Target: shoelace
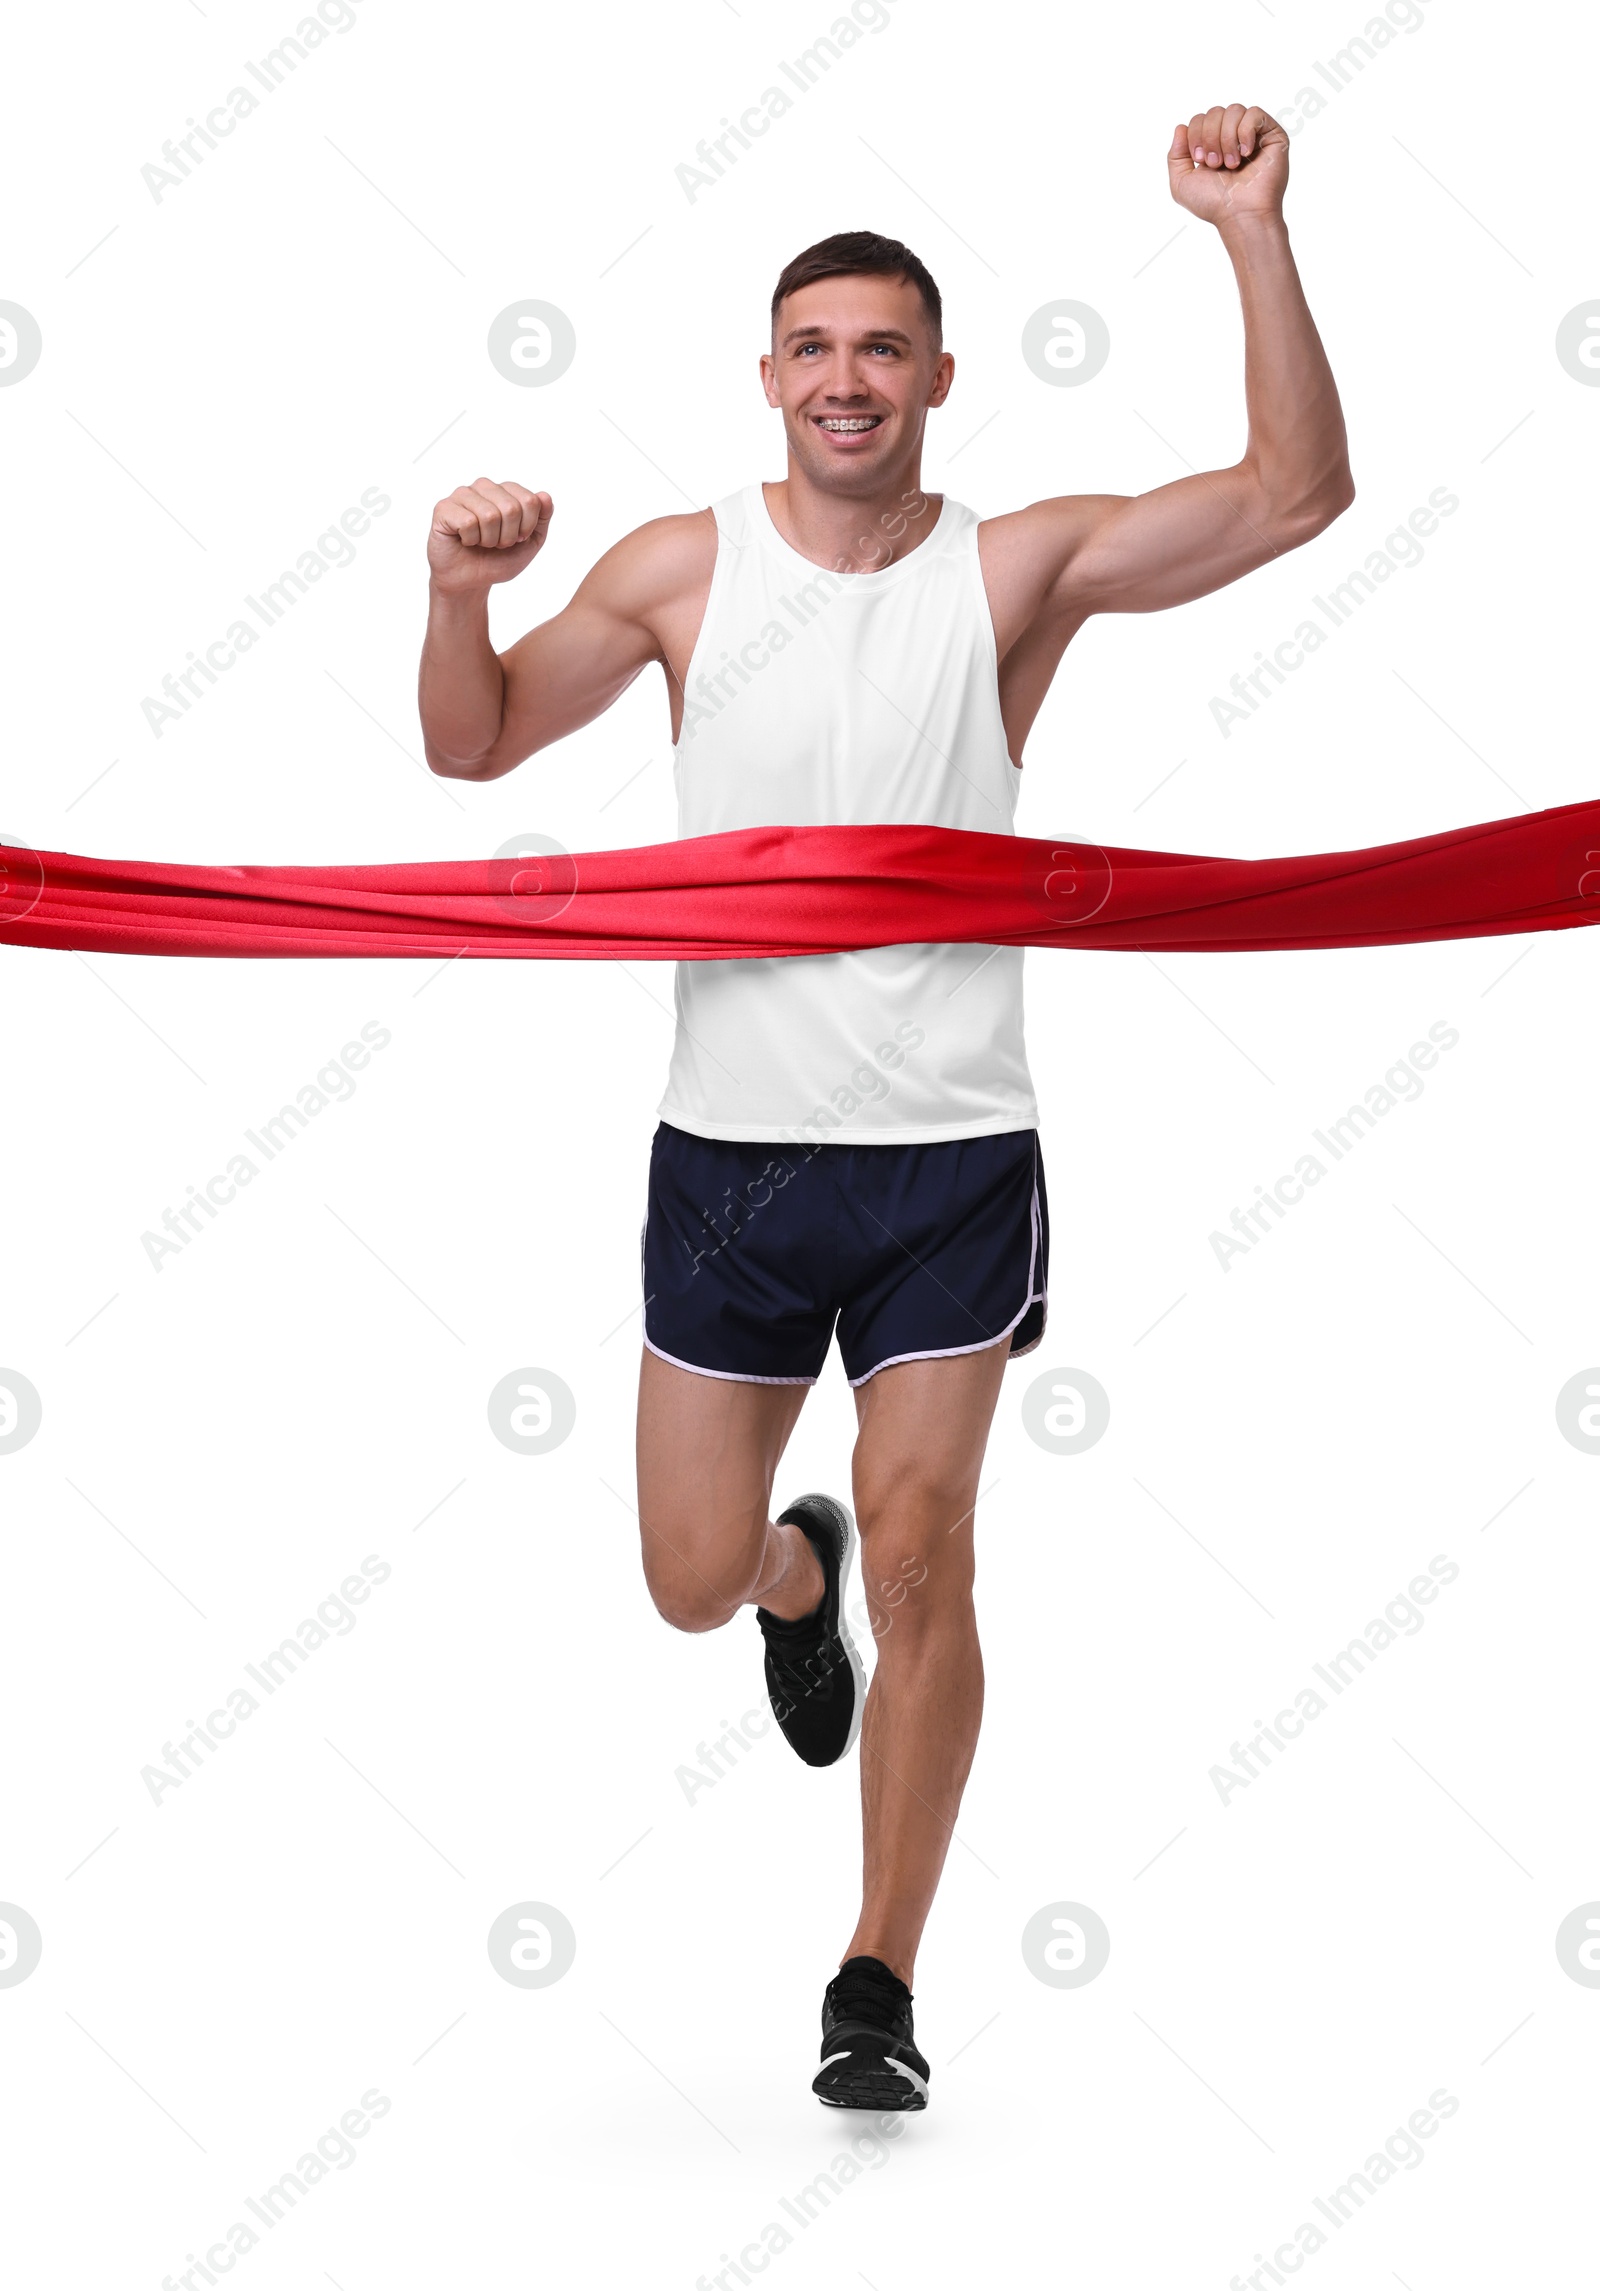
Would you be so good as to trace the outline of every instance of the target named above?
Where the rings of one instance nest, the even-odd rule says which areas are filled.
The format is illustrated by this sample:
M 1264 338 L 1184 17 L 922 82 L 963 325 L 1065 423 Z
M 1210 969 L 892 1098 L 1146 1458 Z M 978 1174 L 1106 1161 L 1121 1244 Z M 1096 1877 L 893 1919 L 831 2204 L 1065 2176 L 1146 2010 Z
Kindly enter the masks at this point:
M 893 1975 L 870 1964 L 852 1964 L 834 1977 L 827 1990 L 830 2017 L 836 2022 L 860 2020 L 871 2026 L 890 2030 L 911 1999 Z
M 767 1637 L 767 1648 L 779 1683 L 786 1694 L 797 1701 L 816 1693 L 826 1694 L 837 1666 L 822 1644 L 820 1630 L 814 1630 L 794 1644 L 775 1634 Z

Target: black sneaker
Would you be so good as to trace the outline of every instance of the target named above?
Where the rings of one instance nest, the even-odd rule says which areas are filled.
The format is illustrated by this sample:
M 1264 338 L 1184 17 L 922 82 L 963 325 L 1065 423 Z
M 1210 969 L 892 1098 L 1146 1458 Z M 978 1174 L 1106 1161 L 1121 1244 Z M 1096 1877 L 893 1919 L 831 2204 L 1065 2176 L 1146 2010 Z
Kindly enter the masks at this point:
M 824 1580 L 824 1595 L 816 1611 L 795 1621 L 784 1620 L 759 1607 L 755 1612 L 765 1643 L 765 1675 L 772 1708 L 786 1739 L 808 1766 L 829 1766 L 842 1758 L 857 1738 L 866 1690 L 865 1670 L 842 1616 L 843 1588 L 855 1546 L 855 1528 L 848 1508 L 829 1496 L 814 1493 L 796 1500 L 780 1516 L 780 1521 L 798 1523 L 818 1554 Z
M 822 2064 L 812 2088 L 825 2105 L 877 2111 L 926 2109 L 930 2066 L 914 2044 L 912 1993 L 884 1964 L 869 1955 L 848 1959 L 826 1989 L 822 2012 Z

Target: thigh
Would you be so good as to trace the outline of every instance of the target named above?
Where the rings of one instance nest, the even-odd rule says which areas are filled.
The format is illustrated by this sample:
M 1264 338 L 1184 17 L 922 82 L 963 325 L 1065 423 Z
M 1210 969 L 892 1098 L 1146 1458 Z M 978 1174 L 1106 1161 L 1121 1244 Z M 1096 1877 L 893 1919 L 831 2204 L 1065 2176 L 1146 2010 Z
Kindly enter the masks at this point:
M 809 1388 L 808 1384 L 770 1384 L 697 1374 L 662 1359 L 646 1347 L 642 1353 L 637 1425 L 638 1502 L 646 1571 L 655 1585 L 679 1569 L 688 1569 L 696 1579 L 720 1579 L 722 1566 L 765 1537 L 774 1475 Z

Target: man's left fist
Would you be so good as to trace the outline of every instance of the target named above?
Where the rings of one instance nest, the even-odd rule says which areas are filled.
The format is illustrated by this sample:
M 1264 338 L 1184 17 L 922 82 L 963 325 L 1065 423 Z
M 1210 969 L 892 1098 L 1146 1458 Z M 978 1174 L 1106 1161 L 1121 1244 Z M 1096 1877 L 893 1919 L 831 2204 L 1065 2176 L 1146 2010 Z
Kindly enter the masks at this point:
M 1167 161 L 1173 199 L 1201 219 L 1220 225 L 1237 215 L 1274 215 L 1280 211 L 1288 176 L 1288 135 L 1261 107 L 1235 104 L 1214 107 L 1176 126 Z

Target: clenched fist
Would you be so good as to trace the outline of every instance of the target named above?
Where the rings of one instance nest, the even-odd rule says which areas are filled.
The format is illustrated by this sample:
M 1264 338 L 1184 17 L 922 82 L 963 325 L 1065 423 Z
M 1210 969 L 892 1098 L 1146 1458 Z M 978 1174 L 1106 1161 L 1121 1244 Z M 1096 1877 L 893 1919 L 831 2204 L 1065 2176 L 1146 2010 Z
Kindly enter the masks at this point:
M 458 596 L 478 594 L 519 574 L 543 546 L 554 507 L 549 493 L 534 493 L 514 482 L 499 483 L 482 477 L 436 504 L 426 550 L 433 584 L 443 593 Z
M 1280 212 L 1288 175 L 1288 135 L 1261 107 L 1235 104 L 1213 108 L 1176 127 L 1168 156 L 1169 176 L 1173 198 L 1198 218 L 1219 225 L 1239 215 L 1272 216 Z

